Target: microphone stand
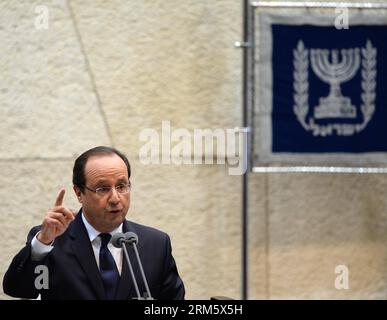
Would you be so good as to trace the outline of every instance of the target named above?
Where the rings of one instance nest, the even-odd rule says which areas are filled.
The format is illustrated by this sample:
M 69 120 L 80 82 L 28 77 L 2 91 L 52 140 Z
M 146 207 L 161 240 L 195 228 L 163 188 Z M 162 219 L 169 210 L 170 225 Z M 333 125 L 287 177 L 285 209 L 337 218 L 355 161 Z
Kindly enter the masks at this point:
M 121 244 L 123 250 L 128 264 L 132 280 L 134 284 L 135 289 L 138 301 L 143 299 L 140 294 L 138 286 L 133 270 L 132 266 L 127 250 L 125 243 L 125 241 L 122 241 Z M 135 299 L 134 297 L 133 299 Z
M 145 275 L 136 244 L 138 243 L 138 235 L 132 232 L 128 232 L 124 234 L 122 233 L 117 233 L 112 237 L 111 241 L 113 245 L 117 248 L 122 247 L 125 255 L 126 260 L 128 264 L 131 276 L 135 289 L 137 297 L 132 299 L 145 300 L 155 300 L 151 295 L 150 291 Z M 140 270 L 141 274 L 146 290 L 143 297 L 141 295 L 139 290 L 138 285 L 128 253 L 126 247 L 126 243 L 133 247 Z
M 139 255 L 136 243 L 138 239 L 134 238 L 129 238 L 127 241 L 133 248 L 135 252 L 138 263 L 143 281 L 146 289 L 146 293 L 144 293 L 144 297 L 140 299 L 145 300 L 154 300 L 152 296 L 151 295 L 150 291 L 145 275 L 141 261 Z

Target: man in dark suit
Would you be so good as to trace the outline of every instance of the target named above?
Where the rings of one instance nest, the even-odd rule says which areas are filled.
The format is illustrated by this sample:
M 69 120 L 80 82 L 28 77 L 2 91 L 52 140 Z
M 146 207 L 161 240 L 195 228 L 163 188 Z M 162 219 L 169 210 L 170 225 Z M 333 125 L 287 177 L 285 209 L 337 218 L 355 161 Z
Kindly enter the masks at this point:
M 183 283 L 179 276 L 173 256 L 169 236 L 158 230 L 128 221 L 125 218 L 130 205 L 130 165 L 125 155 L 111 147 L 97 147 L 87 151 L 76 159 L 73 171 L 73 179 L 74 191 L 82 207 L 78 214 L 63 206 L 65 190 L 60 191 L 53 208 L 48 211 L 41 226 L 32 228 L 27 238 L 27 244 L 14 258 L 3 280 L 4 292 L 10 296 L 33 299 L 41 295 L 41 299 L 118 299 L 122 300 L 137 298 L 135 287 L 130 274 L 130 269 L 120 248 L 115 248 L 109 240 L 116 233 L 135 232 L 139 240 L 137 246 L 152 297 L 156 299 L 184 299 L 185 291 Z M 146 291 L 132 246 L 127 245 L 128 252 L 135 276 L 138 281 L 138 289 L 142 296 Z M 48 273 L 48 284 L 42 286 L 39 282 L 46 269 Z

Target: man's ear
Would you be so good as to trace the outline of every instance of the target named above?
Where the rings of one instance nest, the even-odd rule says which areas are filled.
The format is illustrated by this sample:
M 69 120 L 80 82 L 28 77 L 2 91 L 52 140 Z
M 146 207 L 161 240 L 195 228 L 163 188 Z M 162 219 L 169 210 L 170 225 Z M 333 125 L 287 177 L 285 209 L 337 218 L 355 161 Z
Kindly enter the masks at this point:
M 82 193 L 79 187 L 75 185 L 73 185 L 73 189 L 77 197 L 79 202 L 82 203 L 82 199 L 81 195 Z

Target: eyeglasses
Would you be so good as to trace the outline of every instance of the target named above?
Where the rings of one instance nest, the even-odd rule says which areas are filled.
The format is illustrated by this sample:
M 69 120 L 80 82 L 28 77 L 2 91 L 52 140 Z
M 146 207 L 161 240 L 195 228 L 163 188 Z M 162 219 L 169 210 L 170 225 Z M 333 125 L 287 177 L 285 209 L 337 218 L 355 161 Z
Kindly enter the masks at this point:
M 100 187 L 95 189 L 92 189 L 86 186 L 84 187 L 88 190 L 94 192 L 99 196 L 102 197 L 106 196 L 111 193 L 112 188 L 113 188 L 120 194 L 124 194 L 128 193 L 131 189 L 131 185 L 130 183 L 128 184 L 120 184 L 114 187 Z

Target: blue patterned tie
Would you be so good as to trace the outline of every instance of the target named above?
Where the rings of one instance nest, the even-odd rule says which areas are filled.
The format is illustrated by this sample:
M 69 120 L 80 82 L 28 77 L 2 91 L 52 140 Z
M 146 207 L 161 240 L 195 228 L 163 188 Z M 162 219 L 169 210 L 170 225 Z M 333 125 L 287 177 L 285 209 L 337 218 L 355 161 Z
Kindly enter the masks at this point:
M 101 246 L 99 256 L 99 261 L 100 271 L 104 286 L 106 295 L 106 299 L 111 300 L 115 298 L 116 292 L 118 285 L 120 276 L 119 275 L 115 261 L 112 255 L 107 246 L 111 238 L 111 235 L 107 233 L 100 233 L 101 242 Z

